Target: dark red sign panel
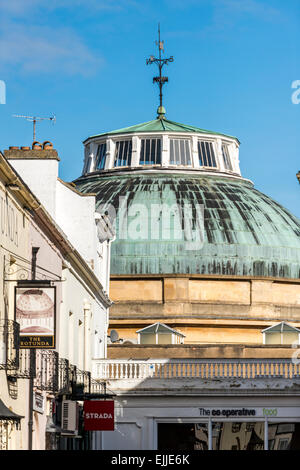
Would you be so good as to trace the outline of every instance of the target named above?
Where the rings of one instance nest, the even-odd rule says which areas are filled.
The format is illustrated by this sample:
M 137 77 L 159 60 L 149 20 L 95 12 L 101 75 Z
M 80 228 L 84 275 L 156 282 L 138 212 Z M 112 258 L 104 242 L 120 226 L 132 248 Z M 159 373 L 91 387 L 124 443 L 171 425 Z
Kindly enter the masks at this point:
M 108 400 L 96 401 L 90 400 L 88 401 L 84 401 L 84 429 L 87 431 L 114 431 L 114 400 Z

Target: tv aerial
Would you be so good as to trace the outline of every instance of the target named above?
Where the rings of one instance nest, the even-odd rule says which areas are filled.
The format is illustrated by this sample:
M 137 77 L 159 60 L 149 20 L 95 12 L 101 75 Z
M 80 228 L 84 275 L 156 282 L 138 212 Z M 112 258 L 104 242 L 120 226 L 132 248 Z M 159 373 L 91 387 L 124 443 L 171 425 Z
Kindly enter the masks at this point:
M 33 123 L 33 142 L 37 141 L 36 140 L 36 125 L 38 121 L 49 120 L 53 122 L 53 124 L 54 124 L 56 120 L 56 116 L 54 115 L 50 117 L 29 116 L 24 115 L 13 115 L 13 117 L 23 118 Z

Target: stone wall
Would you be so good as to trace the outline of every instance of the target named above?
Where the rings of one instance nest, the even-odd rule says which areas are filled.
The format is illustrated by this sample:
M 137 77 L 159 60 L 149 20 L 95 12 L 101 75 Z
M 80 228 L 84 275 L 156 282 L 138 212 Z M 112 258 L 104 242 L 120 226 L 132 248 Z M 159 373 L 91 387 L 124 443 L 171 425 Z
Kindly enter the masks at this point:
M 114 303 L 110 311 L 110 327 L 118 330 L 121 339 L 137 343 L 137 335 L 135 331 L 153 323 L 161 322 L 176 329 L 185 335 L 185 343 L 257 343 L 262 344 L 262 330 L 281 321 L 286 321 L 293 326 L 300 328 L 300 280 L 288 280 L 284 281 L 276 279 L 263 280 L 255 278 L 191 276 L 175 276 L 167 275 L 163 277 L 154 276 L 134 277 L 112 277 L 110 287 L 110 295 Z
M 114 344 L 108 346 L 108 359 L 159 359 L 163 358 L 182 359 L 260 359 L 280 359 L 291 358 L 296 349 L 287 346 L 266 346 L 235 344 L 209 345 L 205 344 L 199 345 L 152 345 L 148 346 L 142 345 L 130 345 Z

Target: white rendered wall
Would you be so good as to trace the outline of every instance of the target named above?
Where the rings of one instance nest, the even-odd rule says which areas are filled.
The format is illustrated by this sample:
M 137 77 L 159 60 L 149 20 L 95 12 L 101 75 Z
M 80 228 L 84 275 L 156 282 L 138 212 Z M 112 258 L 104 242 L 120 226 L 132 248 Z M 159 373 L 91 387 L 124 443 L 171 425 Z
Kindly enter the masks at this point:
M 96 228 L 94 219 L 95 205 L 95 197 L 91 196 L 81 196 L 58 180 L 58 160 L 43 159 L 25 159 L 11 159 L 10 162 L 31 190 L 41 202 L 49 213 L 60 227 L 73 245 L 85 259 L 91 264 L 91 260 L 95 258 L 96 250 Z
M 76 365 L 79 369 L 91 371 L 91 362 L 93 357 L 105 357 L 106 351 L 107 321 L 107 314 L 106 310 L 98 299 L 93 295 L 82 281 L 81 282 L 68 266 L 63 271 L 62 294 L 62 300 L 60 308 L 60 314 L 59 345 L 60 356 L 68 359 L 72 365 Z
M 42 203 L 51 216 L 55 219 L 56 201 L 56 189 L 58 173 L 58 161 L 54 159 L 25 159 L 10 159 L 9 163 L 13 166 L 30 189 Z
M 105 241 L 100 244 L 97 235 L 97 228 L 95 218 L 95 197 L 81 195 L 58 179 L 58 160 L 37 159 L 33 160 L 23 158 L 9 161 L 32 191 L 42 203 L 74 247 L 93 270 L 107 293 L 109 289 L 110 263 L 110 245 Z M 97 331 L 96 337 L 92 336 L 91 340 L 92 344 L 93 357 L 100 358 L 105 357 L 106 349 L 107 320 L 108 310 L 102 306 L 101 302 L 89 296 L 81 283 L 74 277 L 63 284 L 63 288 L 67 283 L 68 287 L 67 298 L 63 293 L 63 299 L 68 299 L 64 307 L 67 312 L 65 325 L 68 329 L 69 310 L 76 312 L 75 326 L 82 320 L 83 310 L 83 298 L 92 304 L 93 318 L 93 331 Z M 60 357 L 68 357 L 61 350 Z M 62 339 L 59 346 L 64 348 Z M 59 331 L 63 331 L 64 325 Z M 74 351 L 75 357 L 78 351 Z M 67 347 L 64 352 L 68 351 Z
M 95 218 L 95 196 L 82 196 L 74 191 L 58 180 L 57 179 L 56 198 L 56 215 L 55 219 L 58 224 L 71 242 L 81 255 L 89 264 L 92 269 L 96 261 L 97 251 L 97 241 Z
M 110 259 L 110 247 L 107 241 L 100 243 L 98 239 L 95 215 L 95 196 L 83 196 L 74 191 L 58 180 L 57 185 L 56 212 L 56 221 L 73 245 L 93 270 L 100 281 L 105 291 L 108 293 L 109 289 Z
M 93 270 L 107 292 L 109 283 L 109 254 L 110 248 L 105 241 L 101 247 L 97 236 L 97 229 L 95 219 L 95 196 L 83 196 L 70 188 L 58 179 L 58 160 L 43 159 L 25 159 L 10 159 L 10 162 L 27 185 L 41 202 L 72 244 Z

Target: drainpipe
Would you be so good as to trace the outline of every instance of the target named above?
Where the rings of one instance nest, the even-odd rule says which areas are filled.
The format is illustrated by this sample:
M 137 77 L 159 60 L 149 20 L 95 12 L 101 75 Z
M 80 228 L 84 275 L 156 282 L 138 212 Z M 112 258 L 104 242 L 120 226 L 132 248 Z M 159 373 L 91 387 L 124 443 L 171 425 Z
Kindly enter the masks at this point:
M 107 240 L 106 253 L 106 289 L 107 295 L 109 295 L 110 279 L 110 242 L 111 241 Z
M 106 279 L 106 292 L 109 297 L 110 283 L 110 245 L 111 241 L 107 239 L 106 248 L 106 271 L 105 275 Z M 109 308 L 106 308 L 106 318 L 105 316 L 106 330 L 104 336 L 104 349 L 103 353 L 105 358 L 107 357 L 107 334 L 109 323 Z
M 87 364 L 89 355 L 88 352 L 88 347 L 89 343 L 88 338 L 88 316 L 91 309 L 90 303 L 85 299 L 84 300 L 83 310 L 84 312 L 84 319 L 83 324 L 84 322 L 83 343 L 83 367 L 85 371 L 89 369 L 88 368 L 90 364 Z
M 28 431 L 28 450 L 32 450 L 33 432 L 33 397 L 34 379 L 35 373 L 36 353 L 35 349 L 30 349 L 30 367 L 29 390 L 29 408 Z M 36 265 L 37 253 L 40 247 L 32 247 L 32 258 L 31 277 L 34 281 L 36 277 Z

